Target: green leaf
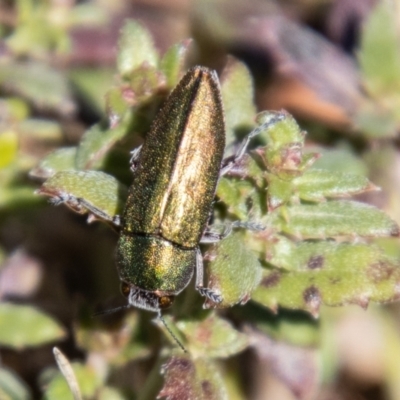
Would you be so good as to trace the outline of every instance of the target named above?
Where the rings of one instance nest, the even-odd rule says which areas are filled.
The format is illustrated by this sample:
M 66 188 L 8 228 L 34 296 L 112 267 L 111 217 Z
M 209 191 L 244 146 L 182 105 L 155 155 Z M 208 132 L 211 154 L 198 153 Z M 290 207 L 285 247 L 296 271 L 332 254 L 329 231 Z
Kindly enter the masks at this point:
M 386 99 L 390 104 L 390 108 L 383 106 L 376 101 L 366 101 L 362 103 L 353 118 L 353 122 L 357 130 L 361 131 L 366 136 L 373 139 L 392 138 L 397 137 L 400 115 L 395 115 L 399 112 L 400 97 L 385 95 L 385 98 L 380 99 L 383 104 Z
M 16 209 L 19 207 L 26 207 L 28 203 L 30 206 L 39 201 L 38 197 L 34 195 L 34 188 L 29 186 L 17 185 L 10 185 L 1 188 L 0 193 L 0 208 L 5 206 Z
M 22 349 L 28 347 L 37 346 L 63 339 L 66 335 L 65 330 L 51 318 L 42 312 L 30 306 L 17 305 L 9 303 L 0 303 L 0 344 L 4 346 L 16 349 Z
M 230 214 L 235 216 L 238 220 L 247 220 L 250 214 L 256 218 L 261 214 L 261 200 L 259 194 L 254 186 L 251 182 L 244 180 L 229 179 L 222 177 L 219 182 L 216 193 L 220 201 L 222 201 L 227 205 L 227 209 Z
M 113 128 L 106 128 L 100 124 L 96 124 L 86 131 L 79 144 L 76 154 L 76 165 L 77 169 L 96 169 L 101 167 L 108 154 L 108 152 L 115 144 L 118 141 L 127 134 L 127 124 L 120 124 Z
M 248 345 L 247 336 L 233 328 L 229 322 L 213 314 L 201 321 L 180 321 L 176 324 L 178 328 L 187 337 L 187 348 L 194 358 L 200 357 L 207 353 L 207 358 L 225 358 L 243 351 Z
M 97 393 L 97 399 L 100 400 L 125 400 L 128 399 L 124 396 L 123 396 L 121 392 L 115 388 L 109 386 L 105 386 L 100 389 Z
M 93 398 L 102 384 L 102 379 L 94 368 L 93 368 L 88 365 L 84 365 L 77 363 L 70 363 L 76 376 L 79 387 L 82 394 L 83 398 Z M 75 400 L 70 390 L 65 378 L 61 373 L 57 373 L 53 379 L 46 385 L 46 390 L 44 394 L 44 400 Z
M 99 113 L 103 113 L 105 108 L 104 105 L 104 97 L 111 85 L 113 81 L 115 73 L 114 70 L 109 67 L 98 68 L 85 68 L 79 67 L 70 71 L 70 78 L 76 88 L 87 102 Z
M 54 111 L 67 116 L 72 114 L 76 108 L 65 76 L 61 73 L 45 64 L 34 62 L 3 64 L 0 70 L 0 86 L 10 92 L 17 93 L 22 97 L 32 102 L 37 108 L 47 111 Z
M 267 146 L 258 149 L 253 153 L 257 155 L 263 165 L 265 170 L 285 180 L 290 180 L 297 176 L 315 161 L 318 155 L 310 153 L 303 154 L 304 140 L 305 133 L 301 131 L 297 123 L 293 117 L 285 112 L 262 112 L 257 117 L 257 121 L 259 133 L 258 136 L 267 143 Z
M 230 307 L 238 303 L 245 304 L 250 298 L 251 293 L 259 283 L 261 276 L 262 269 L 258 260 L 253 251 L 249 250 L 245 240 L 246 238 L 246 233 L 242 231 L 237 231 L 215 245 L 205 254 L 205 259 L 210 260 L 208 267 L 208 287 L 217 293 L 221 294 L 223 301 L 217 305 L 213 304 L 208 298 L 203 306 L 207 308 L 215 306 L 219 308 Z
M 75 211 L 80 213 L 89 212 L 102 219 L 113 221 L 115 216 L 122 212 L 127 196 L 127 188 L 110 175 L 97 171 L 62 171 L 57 173 L 46 181 L 37 192 L 39 194 L 50 196 L 55 198 L 55 203 L 63 202 Z
M 242 307 L 237 307 L 233 310 L 235 318 L 239 318 L 244 323 L 248 326 L 252 326 L 273 340 L 281 341 L 299 346 L 317 347 L 320 343 L 321 338 L 320 333 L 320 323 L 307 312 L 295 310 L 282 309 L 276 314 L 257 303 L 253 301 L 248 303 Z M 250 336 L 248 339 L 252 343 L 251 334 L 247 331 L 245 332 Z
M 354 236 L 356 235 L 366 237 L 399 236 L 399 227 L 393 220 L 382 211 L 370 205 L 358 202 L 350 201 L 328 201 L 328 202 L 317 204 L 300 204 L 282 208 L 282 207 L 271 213 L 268 219 L 272 225 L 278 230 L 302 238 L 324 238 L 342 236 Z
M 14 54 L 23 55 L 30 55 L 35 56 L 32 58 L 42 58 L 55 49 L 60 52 L 66 52 L 69 48 L 70 42 L 64 29 L 55 24 L 52 24 L 44 12 L 40 12 L 40 8 L 38 8 L 39 12 L 35 12 L 30 15 L 30 18 L 24 21 L 20 20 L 16 27 L 15 31 L 7 39 L 7 46 L 11 49 Z
M 138 313 L 129 313 L 124 319 L 121 325 L 109 327 L 99 324 L 93 322 L 93 326 L 82 325 L 75 328 L 75 339 L 78 347 L 89 353 L 95 353 L 100 355 L 108 362 L 110 366 L 121 366 L 136 359 L 142 358 L 149 355 L 149 350 L 144 343 L 132 340 L 139 322 L 138 317 Z
M 82 397 L 79 383 L 78 383 L 76 375 L 69 361 L 65 355 L 56 347 L 53 348 L 53 353 L 57 364 L 68 385 L 69 388 L 75 400 L 82 400 Z
M 364 176 L 368 176 L 368 169 L 366 165 L 352 150 L 348 148 L 346 144 L 340 144 L 340 147 L 336 148 L 328 148 L 316 146 L 307 147 L 306 152 L 320 153 L 320 156 L 311 167 L 313 169 L 321 169 L 338 172 L 354 174 Z
M 180 78 L 184 71 L 185 63 L 186 58 L 188 50 L 192 42 L 192 39 L 186 39 L 181 42 L 170 47 L 164 55 L 160 63 L 160 69 L 166 78 L 167 87 L 173 89 L 177 84 Z
M 34 139 L 46 143 L 55 144 L 59 144 L 64 138 L 60 124 L 58 122 L 47 120 L 48 119 L 30 118 L 32 119 L 27 119 L 20 123 L 19 130 L 26 138 L 30 139 Z
M 283 179 L 273 174 L 267 174 L 268 186 L 267 194 L 268 204 L 268 209 L 273 210 L 285 203 L 289 202 L 294 195 L 294 187 L 291 180 Z
M 400 120 L 400 86 L 399 82 L 400 74 L 400 38 L 397 19 L 398 5 L 388 0 L 381 0 L 369 15 L 364 26 L 361 42 L 361 50 L 358 57 L 360 62 L 363 81 L 363 85 L 370 97 L 361 102 L 353 119 L 359 130 L 373 138 L 396 137 Z
M 23 121 L 24 119 L 28 118 L 30 111 L 28 106 L 25 101 L 17 97 L 13 97 L 9 98 L 4 98 L 0 99 L 0 107 L 2 110 L 4 121 L 17 122 Z
M 263 124 L 267 124 L 267 128 L 262 130 L 259 134 L 263 137 L 267 144 L 266 151 L 267 149 L 267 156 L 271 151 L 273 155 L 277 150 L 281 150 L 295 144 L 302 147 L 304 143 L 304 137 L 305 133 L 302 131 L 294 118 L 290 114 L 281 112 L 280 113 L 265 111 L 258 114 L 256 121 L 261 129 Z M 272 125 L 268 122 L 278 114 L 282 114 L 286 117 Z
M 133 104 L 140 104 L 146 102 L 156 91 L 160 86 L 164 86 L 164 76 L 160 73 L 156 67 L 150 65 L 144 64 L 135 69 L 131 76 L 129 80 L 129 85 L 132 92 Z
M 199 359 L 193 360 L 186 356 L 173 356 L 167 363 L 163 365 L 161 373 L 165 375 L 165 380 L 164 385 L 157 398 L 178 399 L 215 400 L 222 400 L 227 399 L 227 393 L 224 382 L 216 365 L 210 361 L 205 359 Z
M 122 29 L 118 44 L 117 67 L 119 72 L 124 78 L 129 77 L 133 71 L 144 63 L 153 67 L 157 67 L 159 58 L 158 53 L 154 45 L 153 40 L 148 30 L 136 21 L 131 20 L 126 22 Z
M 361 50 L 358 57 L 365 80 L 366 88 L 374 95 L 383 95 L 391 93 L 398 93 L 400 89 L 399 79 L 400 77 L 400 43 L 397 22 L 397 5 L 387 0 L 379 1 L 374 10 L 370 13 L 363 30 L 361 41 Z
M 14 161 L 17 155 L 18 145 L 18 138 L 15 132 L 11 131 L 6 131 L 4 132 L 0 132 L 0 168 L 4 168 L 10 164 Z
M 131 106 L 125 97 L 125 87 L 111 87 L 105 95 L 106 103 L 106 109 L 110 124 L 111 127 L 114 128 L 121 122 Z
M 370 301 L 382 303 L 392 301 L 399 298 L 400 268 L 399 262 L 386 256 L 378 247 L 370 244 L 354 244 L 323 241 L 319 242 L 303 242 L 292 248 L 291 257 L 293 266 L 291 271 L 286 271 L 275 269 L 265 270 L 260 286 L 253 292 L 252 299 L 274 310 L 279 306 L 288 308 L 306 310 L 317 316 L 321 304 L 332 306 L 337 306 L 351 303 L 366 307 Z M 279 267 L 279 255 L 270 261 Z
M 245 65 L 237 60 L 231 58 L 224 70 L 221 80 L 221 92 L 223 100 L 225 114 L 226 132 L 227 140 L 226 138 L 227 148 L 236 141 L 236 134 L 242 135 L 248 132 L 254 127 L 256 110 L 254 103 L 254 92 L 252 79 L 250 73 Z
M 377 189 L 367 178 L 360 175 L 317 169 L 312 169 L 307 171 L 302 175 L 294 179 L 293 182 L 299 197 L 304 200 L 311 201 L 322 201 L 328 198 L 341 197 L 353 195 L 364 192 Z
M 42 178 L 48 178 L 52 176 L 57 172 L 65 170 L 75 170 L 76 147 L 69 147 L 67 148 L 60 148 L 50 153 L 44 157 L 37 167 L 30 171 L 30 175 L 35 177 Z
M 12 371 L 5 368 L 0 368 L 0 398 L 3 400 L 28 400 L 33 399 L 26 384 L 15 374 Z

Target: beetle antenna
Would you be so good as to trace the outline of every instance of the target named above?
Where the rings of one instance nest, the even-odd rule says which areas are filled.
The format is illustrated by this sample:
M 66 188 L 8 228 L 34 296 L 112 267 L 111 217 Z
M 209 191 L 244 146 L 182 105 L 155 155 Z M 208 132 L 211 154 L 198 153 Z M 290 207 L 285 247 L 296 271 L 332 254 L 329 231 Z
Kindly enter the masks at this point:
M 96 316 L 111 314 L 130 307 L 129 303 L 128 305 L 116 307 L 116 308 L 109 309 L 100 311 L 93 314 L 93 317 L 98 317 Z
M 158 312 L 158 317 L 161 321 L 171 336 L 182 350 L 186 353 L 187 351 L 183 345 L 178 339 L 174 333 L 171 330 L 162 316 L 161 311 Z

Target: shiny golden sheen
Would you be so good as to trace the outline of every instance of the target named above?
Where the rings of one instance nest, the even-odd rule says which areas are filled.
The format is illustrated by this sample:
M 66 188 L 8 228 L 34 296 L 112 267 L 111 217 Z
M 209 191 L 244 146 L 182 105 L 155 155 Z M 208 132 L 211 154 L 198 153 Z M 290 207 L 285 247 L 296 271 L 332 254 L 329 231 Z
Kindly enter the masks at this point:
M 199 242 L 207 225 L 218 179 L 225 143 L 223 112 L 218 80 L 213 72 L 205 68 L 195 67 L 188 71 L 166 101 L 147 136 L 140 152 L 122 221 L 122 232 L 119 240 L 117 253 L 119 273 L 122 280 L 139 289 L 164 294 L 177 294 L 187 286 L 196 265 L 196 254 Z
M 130 235 L 122 234 L 119 243 L 118 256 L 119 272 L 121 280 L 132 284 L 136 287 L 149 291 L 156 291 L 173 294 L 185 287 L 187 283 L 191 278 L 193 274 L 193 268 L 196 262 L 196 255 L 194 251 L 190 249 L 183 249 L 174 245 L 165 239 L 155 236 L 150 236 Z

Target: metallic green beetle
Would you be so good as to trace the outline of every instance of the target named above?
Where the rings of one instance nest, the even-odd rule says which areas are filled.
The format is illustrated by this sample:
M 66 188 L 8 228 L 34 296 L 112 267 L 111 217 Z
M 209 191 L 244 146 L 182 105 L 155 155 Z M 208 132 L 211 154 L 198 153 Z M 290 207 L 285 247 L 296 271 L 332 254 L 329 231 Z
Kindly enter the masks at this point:
M 172 304 L 174 297 L 186 288 L 196 268 L 196 287 L 200 293 L 217 303 L 221 301 L 220 295 L 203 286 L 203 263 L 199 245 L 207 225 L 220 172 L 225 144 L 225 133 L 222 103 L 218 78 L 214 72 L 203 67 L 194 67 L 186 73 L 178 85 L 172 92 L 154 122 L 140 150 L 136 155 L 133 180 L 122 219 L 121 232 L 117 248 L 117 264 L 121 281 L 121 291 L 127 298 L 130 305 L 158 313 Z

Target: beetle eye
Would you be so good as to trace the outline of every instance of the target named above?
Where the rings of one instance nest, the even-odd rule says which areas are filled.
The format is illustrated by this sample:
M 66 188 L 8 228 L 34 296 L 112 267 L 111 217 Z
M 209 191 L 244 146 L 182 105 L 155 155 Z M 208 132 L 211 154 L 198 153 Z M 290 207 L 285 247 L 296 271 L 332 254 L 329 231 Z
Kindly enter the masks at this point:
M 158 301 L 160 310 L 161 309 L 165 309 L 168 308 L 172 305 L 175 298 L 175 296 L 161 296 L 163 297 L 159 297 Z
M 125 282 L 122 281 L 120 285 L 120 289 L 122 294 L 125 298 L 128 298 L 131 289 L 129 284 Z

